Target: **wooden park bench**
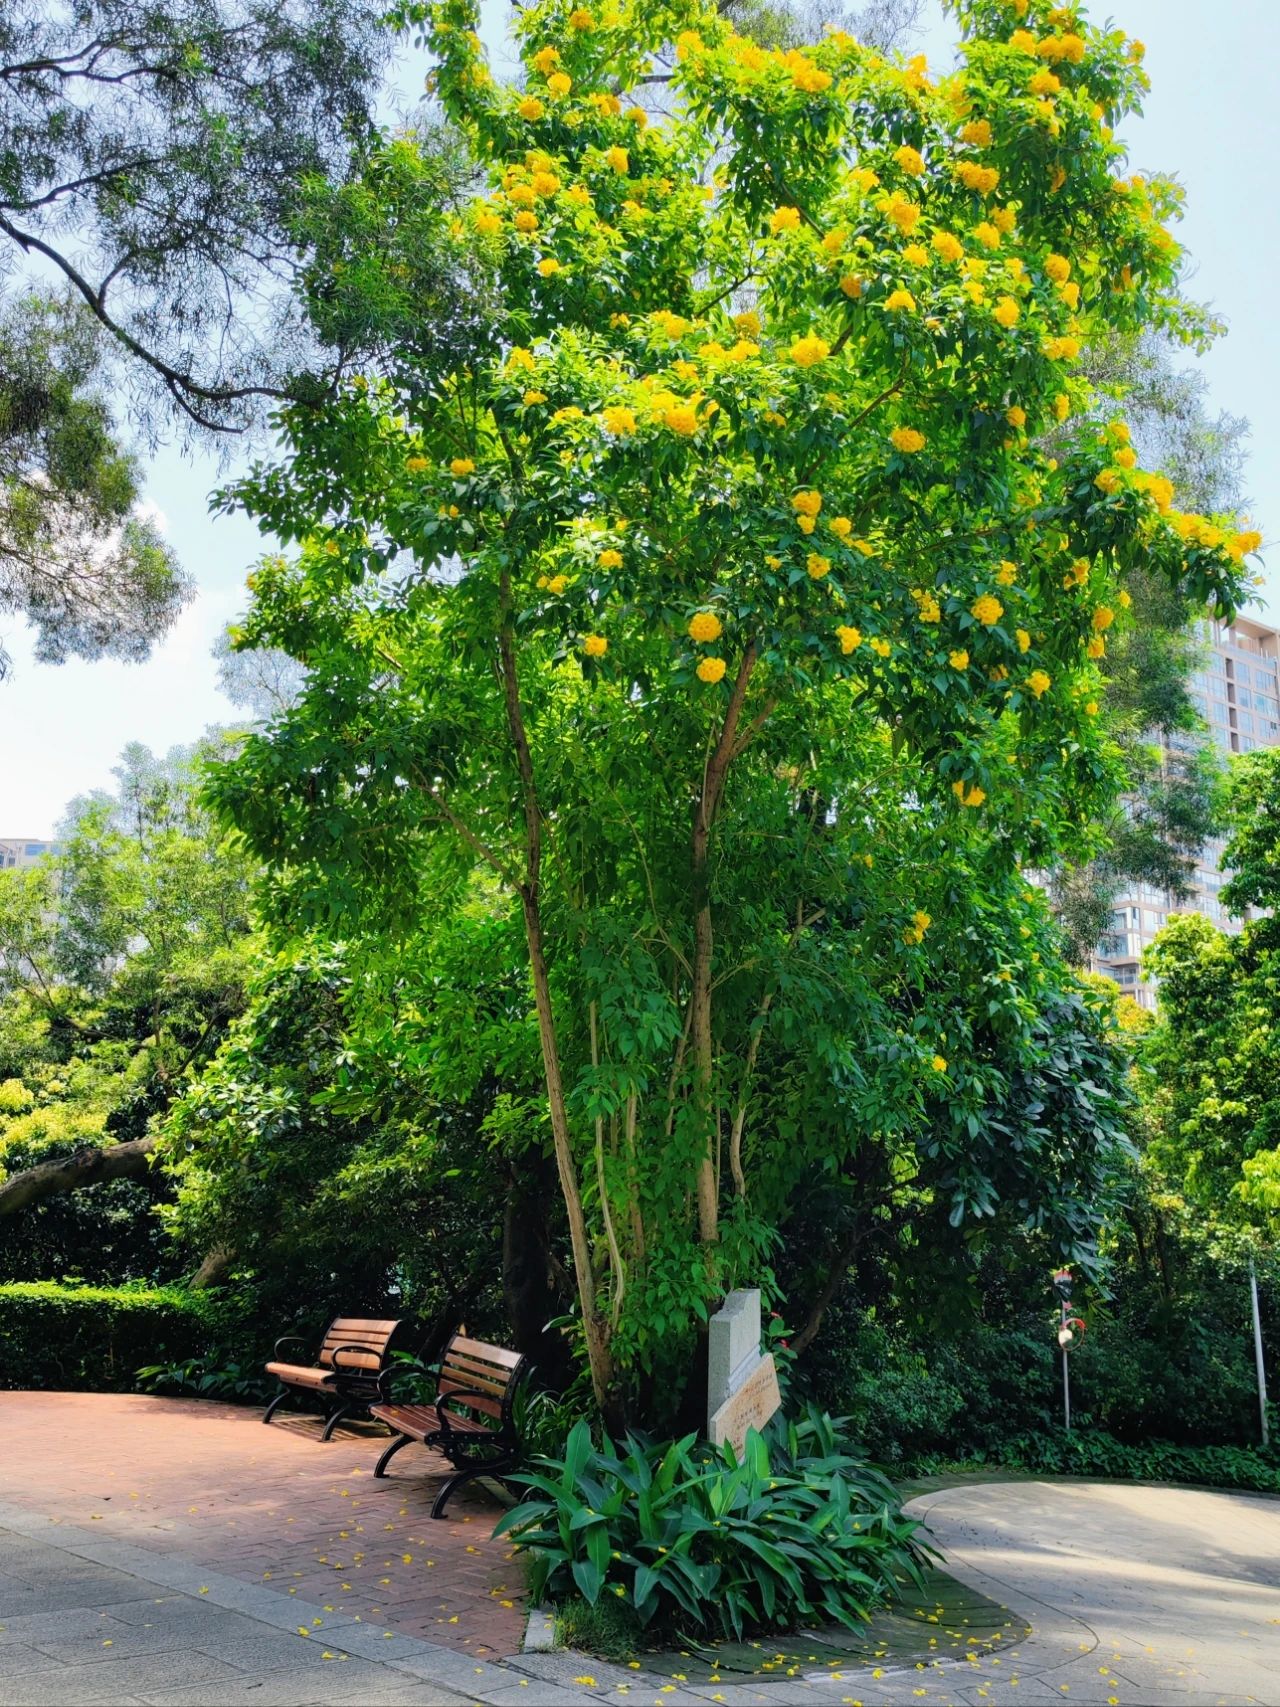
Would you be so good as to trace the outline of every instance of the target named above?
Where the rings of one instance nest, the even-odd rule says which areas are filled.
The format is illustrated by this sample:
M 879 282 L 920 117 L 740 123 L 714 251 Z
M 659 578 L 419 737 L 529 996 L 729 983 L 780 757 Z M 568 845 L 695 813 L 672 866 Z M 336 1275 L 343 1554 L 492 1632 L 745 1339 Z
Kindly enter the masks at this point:
M 517 1466 L 521 1446 L 513 1421 L 514 1397 L 527 1369 L 527 1359 L 517 1353 L 458 1334 L 450 1339 L 437 1372 L 410 1363 L 388 1366 L 379 1378 L 380 1401 L 370 1406 L 371 1415 L 388 1424 L 396 1436 L 377 1462 L 375 1476 L 384 1477 L 391 1457 L 413 1441 L 441 1453 L 455 1468 L 437 1495 L 430 1516 L 440 1519 L 452 1494 L 464 1483 L 481 1475 L 499 1476 Z M 432 1403 L 401 1404 L 391 1400 L 391 1386 L 401 1375 L 436 1375 L 436 1392 Z
M 329 1410 L 321 1440 L 328 1441 L 339 1422 L 378 1396 L 380 1376 L 386 1371 L 389 1345 L 400 1324 L 400 1320 L 337 1318 L 328 1326 L 314 1365 L 280 1362 L 281 1348 L 291 1343 L 307 1344 L 301 1335 L 286 1335 L 276 1342 L 273 1361 L 266 1363 L 266 1371 L 281 1382 L 281 1389 L 268 1406 L 262 1422 L 269 1423 L 277 1409 L 292 1392 L 315 1395 Z

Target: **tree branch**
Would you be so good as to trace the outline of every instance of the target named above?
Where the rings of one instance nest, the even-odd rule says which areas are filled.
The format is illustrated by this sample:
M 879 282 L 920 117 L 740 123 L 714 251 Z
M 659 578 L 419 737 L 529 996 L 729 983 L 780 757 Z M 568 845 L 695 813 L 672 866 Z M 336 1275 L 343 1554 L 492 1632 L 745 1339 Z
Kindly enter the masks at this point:
M 106 1148 L 83 1147 L 69 1157 L 38 1164 L 13 1176 L 0 1184 L 0 1217 L 11 1215 L 51 1197 L 99 1183 L 144 1177 L 149 1170 L 149 1158 L 158 1140 L 149 1136 Z

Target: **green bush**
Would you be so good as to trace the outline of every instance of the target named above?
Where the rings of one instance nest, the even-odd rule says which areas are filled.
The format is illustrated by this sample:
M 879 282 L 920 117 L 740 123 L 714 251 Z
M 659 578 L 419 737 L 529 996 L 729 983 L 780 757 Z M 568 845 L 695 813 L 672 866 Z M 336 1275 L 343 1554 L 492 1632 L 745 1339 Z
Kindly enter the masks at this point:
M 729 1447 L 721 1454 L 695 1444 L 695 1436 L 651 1446 L 629 1437 L 621 1451 L 607 1439 L 598 1450 L 584 1421 L 571 1430 L 561 1459 L 539 1459 L 540 1469 L 517 1477 L 532 1493 L 496 1527 L 533 1555 L 530 1584 L 534 1600 L 580 1595 L 593 1607 L 607 1594 L 632 1609 L 639 1624 L 675 1625 L 685 1631 L 740 1637 L 747 1632 L 790 1629 L 806 1623 L 836 1621 L 852 1627 L 907 1578 L 923 1589 L 920 1567 L 931 1551 L 914 1537 L 919 1524 L 904 1517 L 892 1484 L 845 1449 L 833 1420 L 812 1410 L 803 1420 L 749 1436 L 741 1463 Z
M 1275 1456 L 1235 1446 L 1181 1446 L 1160 1440 L 1133 1446 L 1102 1432 L 1077 1430 L 1070 1433 L 1025 1436 L 1008 1442 L 999 1450 L 1001 1464 L 1040 1473 L 1193 1484 L 1280 1494 L 1280 1464 Z
M 103 1287 L 45 1282 L 16 1282 L 0 1285 L 0 1388 L 125 1391 L 135 1388 L 138 1367 L 200 1356 L 221 1327 L 222 1308 L 206 1295 L 175 1288 Z

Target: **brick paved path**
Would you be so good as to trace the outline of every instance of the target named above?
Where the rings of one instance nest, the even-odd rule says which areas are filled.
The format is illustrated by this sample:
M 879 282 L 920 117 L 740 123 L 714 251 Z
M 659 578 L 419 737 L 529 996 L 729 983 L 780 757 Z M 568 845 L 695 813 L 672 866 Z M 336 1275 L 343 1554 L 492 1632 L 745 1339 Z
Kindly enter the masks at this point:
M 506 1544 L 488 1539 L 501 1510 L 484 1490 L 456 1495 L 445 1521 L 432 1522 L 429 1507 L 448 1466 L 422 1448 L 405 1448 L 385 1480 L 374 1480 L 373 1466 L 388 1437 L 382 1429 L 340 1429 L 332 1442 L 321 1446 L 317 1418 L 283 1412 L 266 1428 L 257 1411 L 220 1403 L 120 1395 L 0 1392 L 0 1498 L 30 1511 L 216 1569 L 390 1631 L 490 1658 L 519 1651 L 524 1621 L 521 1568 Z

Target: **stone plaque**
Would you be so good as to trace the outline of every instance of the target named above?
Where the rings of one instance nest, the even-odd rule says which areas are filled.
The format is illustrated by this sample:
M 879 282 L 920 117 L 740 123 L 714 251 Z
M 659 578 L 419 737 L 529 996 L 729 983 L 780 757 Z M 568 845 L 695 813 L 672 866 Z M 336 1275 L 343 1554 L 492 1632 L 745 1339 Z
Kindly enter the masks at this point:
M 708 1431 L 712 1443 L 718 1446 L 729 1440 L 740 1458 L 748 1429 L 761 1430 L 782 1405 L 774 1361 L 771 1354 L 758 1359 L 752 1370 L 724 1404 L 710 1416 Z
M 760 1353 L 761 1326 L 760 1291 L 746 1288 L 729 1294 L 720 1310 L 709 1319 L 707 1433 L 715 1446 L 730 1440 L 740 1456 L 749 1428 L 761 1429 L 780 1407 L 780 1395 L 773 1358 Z

